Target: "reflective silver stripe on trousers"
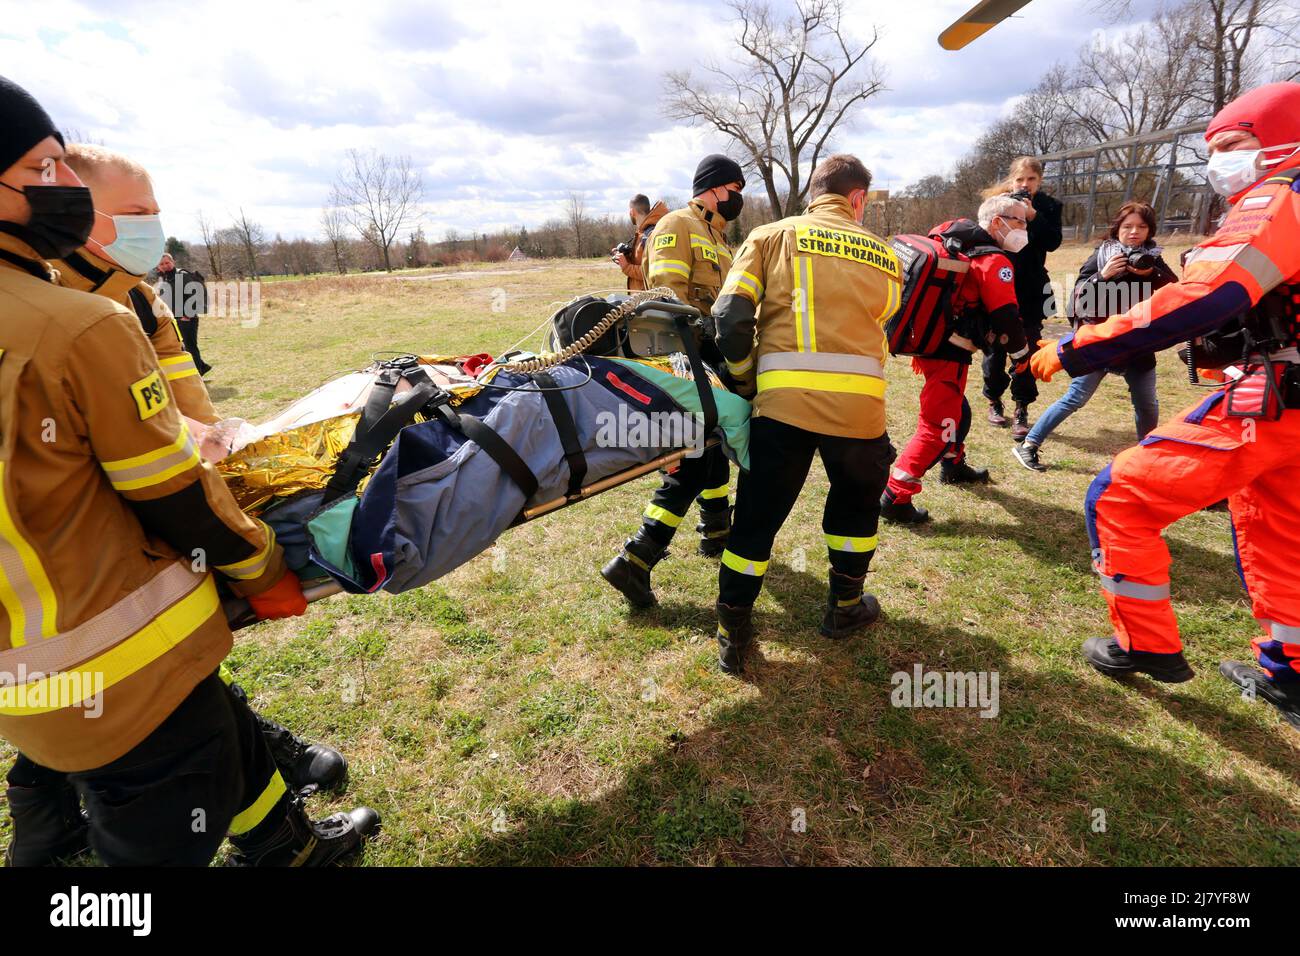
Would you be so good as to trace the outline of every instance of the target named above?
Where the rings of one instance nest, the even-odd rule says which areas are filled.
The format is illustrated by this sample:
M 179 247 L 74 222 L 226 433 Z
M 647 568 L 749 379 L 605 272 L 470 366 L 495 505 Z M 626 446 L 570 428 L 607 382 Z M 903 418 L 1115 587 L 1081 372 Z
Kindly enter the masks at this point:
M 92 618 L 69 630 L 35 643 L 0 651 L 0 674 L 15 674 L 22 663 L 29 675 L 65 671 L 93 658 L 135 634 L 166 610 L 203 584 L 208 575 L 192 572 L 187 563 L 177 562 L 169 565 L 149 581 Z
M 1269 630 L 1273 639 L 1282 643 L 1295 644 L 1300 644 L 1300 626 L 1287 625 L 1272 621 L 1261 621 Z
M 1171 593 L 1169 584 L 1157 585 L 1150 585 L 1124 580 L 1119 580 L 1103 574 L 1099 575 L 1103 589 L 1117 596 L 1121 596 L 1148 601 L 1156 601 L 1169 600 Z
M 781 370 L 830 372 L 866 375 L 883 378 L 884 370 L 881 362 L 874 357 L 844 353 L 812 352 L 777 352 L 760 356 L 758 362 L 758 373 Z

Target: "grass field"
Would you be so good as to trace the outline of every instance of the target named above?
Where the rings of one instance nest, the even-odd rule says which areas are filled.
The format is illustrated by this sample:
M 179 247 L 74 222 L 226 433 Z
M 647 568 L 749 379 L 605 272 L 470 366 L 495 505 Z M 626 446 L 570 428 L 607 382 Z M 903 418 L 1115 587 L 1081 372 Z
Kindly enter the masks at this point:
M 756 617 L 760 646 L 743 681 L 718 673 L 712 636 L 717 562 L 697 557 L 688 527 L 655 575 L 661 606 L 633 615 L 597 572 L 637 524 L 652 478 L 505 534 L 497 547 L 431 587 L 398 596 L 337 597 L 314 605 L 303 618 L 242 631 L 229 663 L 257 707 L 310 737 L 330 741 L 352 760 L 351 789 L 336 802 L 313 798 L 314 813 L 365 802 L 381 810 L 385 829 L 365 854 L 365 865 L 530 863 L 663 864 L 1297 864 L 1300 854 L 1297 738 L 1266 705 L 1248 703 L 1215 672 L 1223 657 L 1247 658 L 1255 626 L 1234 570 L 1227 515 L 1197 514 L 1170 529 L 1174 600 L 1198 679 L 1179 686 L 1105 680 L 1079 661 L 1078 644 L 1109 629 L 1090 563 L 1080 506 L 1089 481 L 1134 435 L 1123 381 L 1108 381 L 1088 409 L 1067 422 L 1042 450 L 1052 470 L 1037 476 L 1014 463 L 1008 433 L 985 425 L 976 368 L 969 392 L 976 413 L 969 458 L 993 469 L 995 483 L 969 492 L 928 484 L 922 499 L 937 519 L 921 532 L 884 527 L 870 585 L 886 610 L 885 620 L 858 638 L 834 644 L 817 636 L 827 572 L 819 519 L 826 483 L 818 465 L 779 540 Z M 265 289 L 260 327 L 213 319 L 202 328 L 212 394 L 223 414 L 260 418 L 335 373 L 363 365 L 376 350 L 454 353 L 502 350 L 538 325 L 558 300 L 616 283 L 608 264 L 536 262 L 430 272 L 425 278 L 351 277 L 276 282 Z M 989 720 L 972 710 L 891 707 L 891 675 L 919 663 L 930 669 L 998 672 L 1001 712 Z M 900 447 L 914 428 L 919 381 L 904 359 L 889 363 L 889 432 Z M 1175 356 L 1161 356 L 1160 398 L 1166 416 L 1196 399 Z M 1052 258 L 1054 273 L 1076 267 L 1087 250 L 1067 247 Z M 1037 413 L 1067 387 L 1062 376 L 1043 389 Z

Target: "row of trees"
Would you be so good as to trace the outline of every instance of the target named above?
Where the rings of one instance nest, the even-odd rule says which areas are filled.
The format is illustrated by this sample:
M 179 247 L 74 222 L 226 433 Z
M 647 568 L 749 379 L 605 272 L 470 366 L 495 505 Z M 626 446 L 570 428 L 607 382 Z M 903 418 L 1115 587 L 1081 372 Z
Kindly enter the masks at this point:
M 868 224 L 881 233 L 922 230 L 937 221 L 974 212 L 982 191 L 1004 176 L 1014 156 L 1053 153 L 1171 127 L 1207 117 L 1256 82 L 1300 77 L 1300 20 L 1294 0 L 1168 0 L 1146 24 L 1098 33 L 1069 60 L 1055 63 L 1007 116 L 993 123 L 947 174 L 923 177 L 889 200 L 873 204 Z M 792 13 L 777 15 L 765 0 L 732 0 L 735 47 L 729 60 L 707 63 L 700 74 L 669 73 L 664 76 L 666 116 L 706 127 L 729 142 L 764 194 L 751 194 L 743 217 L 729 229 L 737 244 L 753 225 L 802 210 L 807 201 L 810 171 L 831 148 L 836 134 L 862 105 L 885 89 L 883 72 L 871 56 L 880 36 L 854 37 L 843 28 L 844 0 L 796 0 Z M 586 195 L 571 192 L 560 216 L 535 229 L 462 236 L 451 230 L 438 242 L 427 240 L 421 226 L 425 185 L 410 157 L 349 150 L 320 218 L 321 239 L 273 240 L 241 208 L 230 224 L 218 228 L 201 214 L 202 257 L 214 275 L 364 270 L 503 258 L 516 247 L 531 257 L 601 256 L 632 232 L 623 216 L 592 216 Z M 1132 0 L 1091 0 L 1098 23 L 1117 23 L 1131 15 Z

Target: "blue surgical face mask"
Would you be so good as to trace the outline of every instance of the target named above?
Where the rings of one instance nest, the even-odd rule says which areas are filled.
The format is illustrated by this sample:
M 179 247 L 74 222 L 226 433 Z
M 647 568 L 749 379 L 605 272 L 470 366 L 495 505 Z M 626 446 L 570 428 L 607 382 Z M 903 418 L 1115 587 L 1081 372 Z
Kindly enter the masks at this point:
M 166 238 L 158 215 L 116 215 L 112 217 L 116 231 L 116 239 L 106 246 L 96 243 L 105 255 L 128 273 L 143 276 L 158 264 L 164 251 Z M 97 215 L 107 215 L 96 211 Z

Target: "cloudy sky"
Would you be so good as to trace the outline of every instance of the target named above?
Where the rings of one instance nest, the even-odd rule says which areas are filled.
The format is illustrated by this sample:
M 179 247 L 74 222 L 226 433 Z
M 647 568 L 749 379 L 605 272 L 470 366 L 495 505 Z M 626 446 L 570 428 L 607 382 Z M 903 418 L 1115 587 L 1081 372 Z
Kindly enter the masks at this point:
M 440 0 L 198 0 L 182 3 L 147 0 L 0 0 L 0 71 L 32 91 L 61 126 L 141 160 L 152 172 L 168 232 L 192 240 L 199 211 L 224 224 L 241 207 L 272 234 L 317 236 L 320 209 L 346 149 L 358 147 L 411 156 L 429 187 L 421 222 L 427 236 L 539 223 L 559 214 L 569 190 L 586 191 L 590 209 L 622 213 L 632 192 L 686 198 L 695 162 L 728 144 L 704 130 L 674 124 L 661 116 L 662 74 L 731 55 L 730 11 L 716 0 L 479 0 L 469 3 Z M 1070 57 L 1099 25 L 1087 0 L 1033 0 L 1021 13 L 959 53 L 942 51 L 935 38 L 975 0 L 848 0 L 850 26 L 859 37 L 878 25 L 882 38 L 876 50 L 890 89 L 871 100 L 836 144 L 865 158 L 880 186 L 897 189 L 929 173 L 946 171 L 987 123 L 1008 110 L 1054 60 Z M 1139 17 L 1155 1 L 1138 0 Z

